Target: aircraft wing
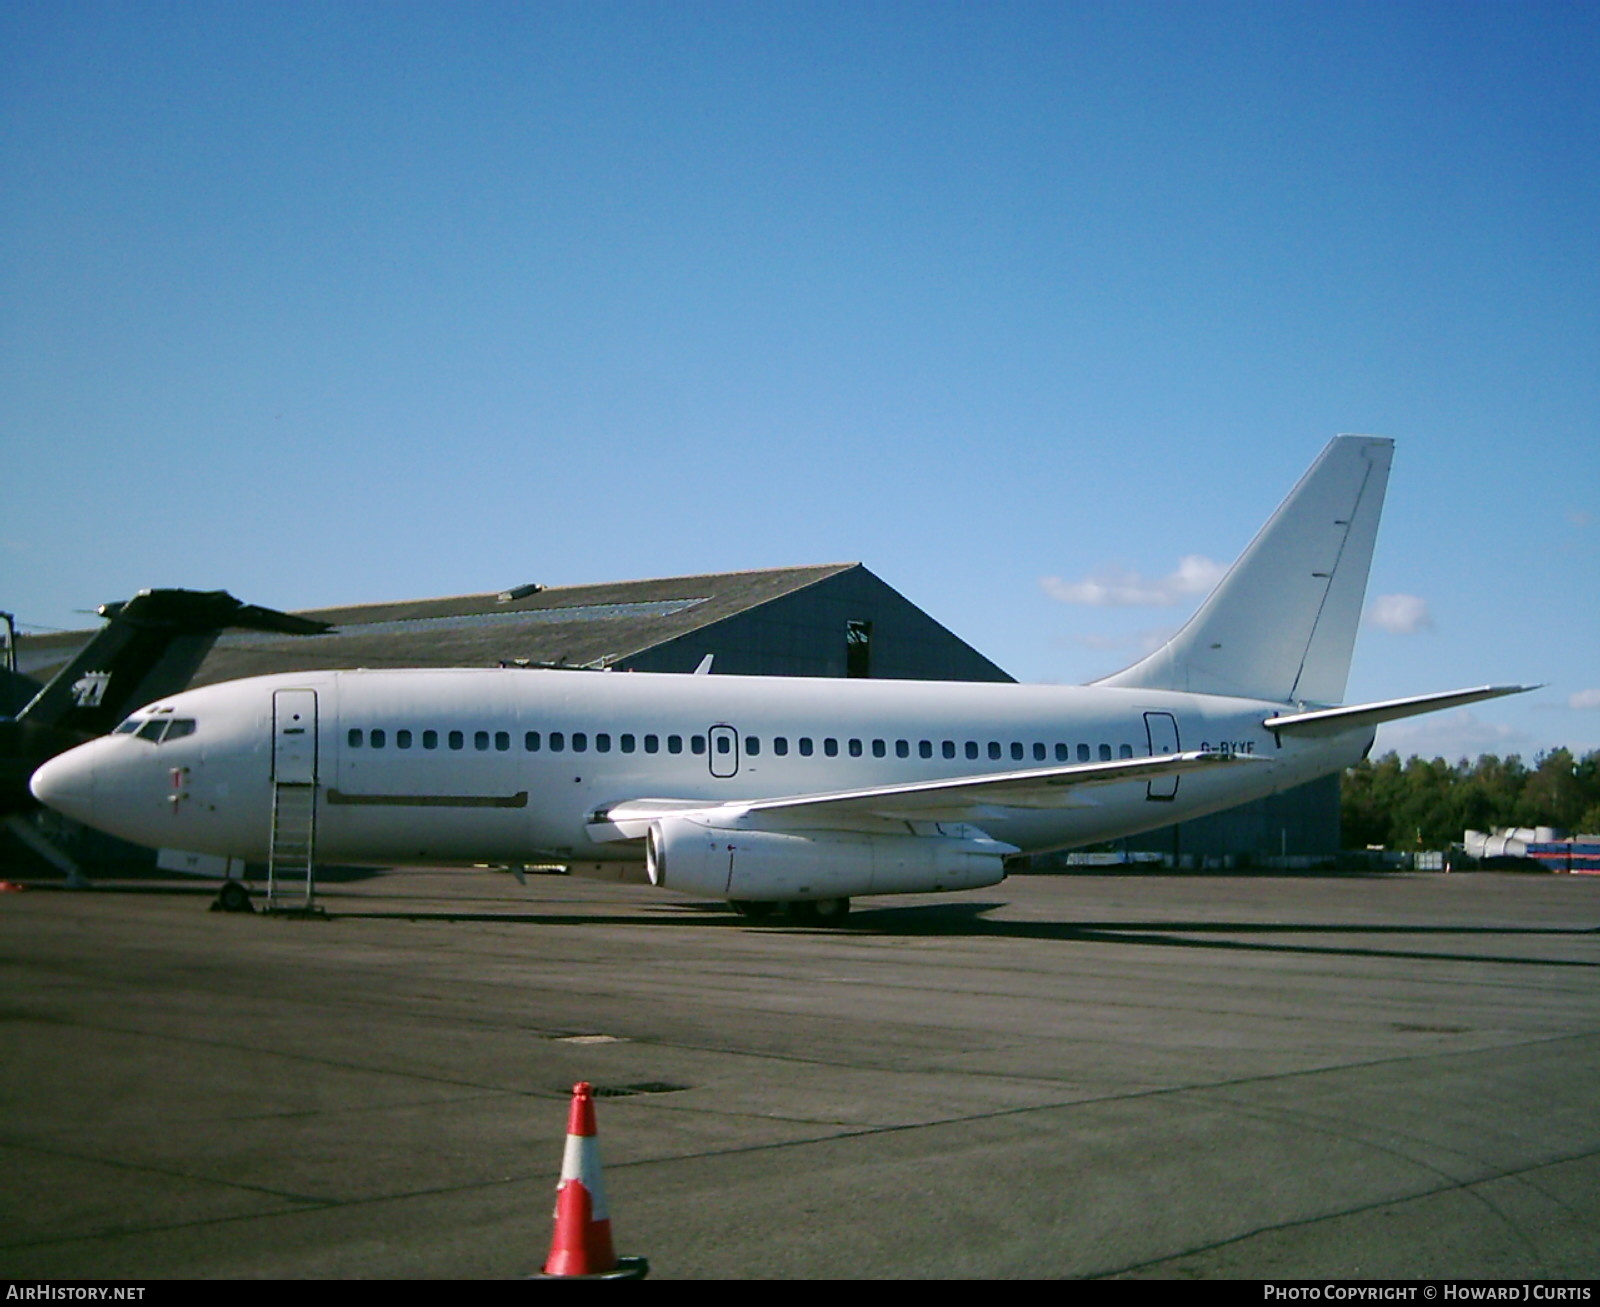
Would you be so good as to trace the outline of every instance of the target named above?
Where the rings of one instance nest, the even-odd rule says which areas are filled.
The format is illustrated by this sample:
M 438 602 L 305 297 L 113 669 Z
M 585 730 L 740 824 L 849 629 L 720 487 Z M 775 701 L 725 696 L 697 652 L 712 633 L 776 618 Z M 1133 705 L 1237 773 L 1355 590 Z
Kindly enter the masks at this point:
M 848 818 L 873 817 L 912 821 L 978 820 L 995 808 L 1065 808 L 1093 803 L 1078 792 L 1087 788 L 1233 765 L 1260 765 L 1271 760 L 1254 756 L 1195 751 L 1170 755 L 1029 769 L 780 797 L 718 801 L 647 798 L 619 802 L 597 810 L 590 818 L 589 834 L 598 842 L 644 838 L 651 822 L 666 815 L 693 815 L 731 821 L 749 814 L 788 814 Z

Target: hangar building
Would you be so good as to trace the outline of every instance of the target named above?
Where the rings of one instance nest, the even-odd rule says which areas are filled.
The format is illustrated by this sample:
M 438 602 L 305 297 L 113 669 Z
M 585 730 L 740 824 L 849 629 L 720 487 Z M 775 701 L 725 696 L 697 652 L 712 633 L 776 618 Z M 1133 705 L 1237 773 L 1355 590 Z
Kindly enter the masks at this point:
M 579 586 L 518 588 L 503 592 L 304 612 L 338 629 L 326 635 L 306 637 L 234 632 L 222 635 L 195 678 L 195 685 L 282 670 L 438 666 L 489 666 L 518 663 L 668 672 L 692 672 L 707 653 L 714 654 L 716 673 L 789 676 L 869 676 L 894 679 L 1010 681 L 1011 677 L 856 562 Z

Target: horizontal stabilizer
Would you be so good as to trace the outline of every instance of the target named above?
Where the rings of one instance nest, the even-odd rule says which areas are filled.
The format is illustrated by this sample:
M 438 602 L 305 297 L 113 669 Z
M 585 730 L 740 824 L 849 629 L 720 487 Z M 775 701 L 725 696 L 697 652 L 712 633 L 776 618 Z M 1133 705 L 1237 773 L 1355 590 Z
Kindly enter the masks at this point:
M 164 628 L 170 631 L 195 633 L 232 628 L 298 635 L 322 634 L 333 629 L 328 623 L 242 602 L 225 591 L 193 591 L 181 589 L 149 589 L 141 591 L 131 599 L 101 605 L 97 611 L 108 620 L 116 619 L 135 626 Z
M 1202 769 L 1270 761 L 1259 757 L 1199 751 L 1186 753 L 968 776 L 784 797 L 716 802 L 652 799 L 619 802 L 592 815 L 588 830 L 597 842 L 643 838 L 652 822 L 666 815 L 719 814 L 724 820 L 756 813 L 821 813 L 909 820 L 955 820 L 977 807 L 1068 808 L 1085 802 L 1074 793 L 1084 788 L 1159 777 L 1171 777 Z
M 1270 717 L 1262 723 L 1268 729 L 1288 735 L 1309 737 L 1330 736 L 1355 729 L 1541 688 L 1537 686 L 1486 686 L 1475 688 L 1430 694 L 1365 704 L 1327 708 Z

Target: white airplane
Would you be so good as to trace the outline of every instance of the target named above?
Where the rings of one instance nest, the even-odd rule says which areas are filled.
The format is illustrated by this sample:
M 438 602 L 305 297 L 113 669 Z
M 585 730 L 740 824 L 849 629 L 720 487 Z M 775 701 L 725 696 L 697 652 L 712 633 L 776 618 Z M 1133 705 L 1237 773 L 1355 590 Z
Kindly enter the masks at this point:
M 1376 724 L 1532 688 L 1491 686 L 1341 707 L 1392 453 L 1391 440 L 1344 435 L 1332 441 L 1188 624 L 1159 650 L 1120 673 L 1082 687 L 505 669 L 326 671 L 252 678 L 171 695 L 133 713 L 113 734 L 53 758 L 32 777 L 33 794 L 61 813 L 137 843 L 259 862 L 270 859 L 290 811 L 301 813 L 291 836 L 328 864 L 409 865 L 563 863 L 574 873 L 642 880 L 666 889 L 727 900 L 754 919 L 785 903 L 793 920 L 839 920 L 854 896 L 970 889 L 1001 882 L 1008 857 L 1099 842 L 1215 812 L 1345 769 L 1370 749 Z

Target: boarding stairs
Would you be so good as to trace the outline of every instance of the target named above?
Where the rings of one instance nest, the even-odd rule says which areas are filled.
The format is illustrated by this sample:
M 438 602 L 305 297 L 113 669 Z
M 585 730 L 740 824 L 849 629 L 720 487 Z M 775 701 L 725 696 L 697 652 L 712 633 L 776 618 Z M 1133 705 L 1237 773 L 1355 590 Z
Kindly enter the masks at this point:
M 315 902 L 315 864 L 316 784 L 274 783 L 271 840 L 268 868 L 267 911 L 279 912 L 314 913 L 319 911 Z

